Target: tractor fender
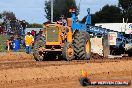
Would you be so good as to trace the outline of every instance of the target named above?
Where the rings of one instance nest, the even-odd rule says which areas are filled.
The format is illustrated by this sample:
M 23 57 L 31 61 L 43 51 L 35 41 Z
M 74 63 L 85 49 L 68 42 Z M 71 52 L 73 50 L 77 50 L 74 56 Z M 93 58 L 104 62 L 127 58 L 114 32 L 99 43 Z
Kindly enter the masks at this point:
M 67 42 L 72 43 L 73 37 L 72 39 L 73 34 L 70 27 L 68 27 L 69 32 L 68 30 L 67 35 Z

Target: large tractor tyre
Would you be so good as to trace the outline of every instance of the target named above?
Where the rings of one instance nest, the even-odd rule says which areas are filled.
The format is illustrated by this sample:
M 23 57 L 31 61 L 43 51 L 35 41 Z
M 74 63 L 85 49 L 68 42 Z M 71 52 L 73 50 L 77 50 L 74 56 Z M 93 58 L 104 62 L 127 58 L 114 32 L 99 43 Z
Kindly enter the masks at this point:
M 45 47 L 45 39 L 43 38 L 39 38 L 35 41 L 33 49 L 33 54 L 36 61 L 43 61 L 44 59 L 44 52 L 43 51 Z
M 74 46 L 74 51 L 75 55 L 74 53 L 76 59 L 90 59 L 91 52 L 91 48 L 90 37 L 88 33 L 86 32 L 77 32 L 74 36 L 73 44 Z
M 73 44 L 74 48 L 74 57 L 75 59 L 79 59 L 78 55 L 79 49 L 79 45 L 78 47 L 79 41 L 78 36 L 79 38 L 79 33 L 75 33 L 74 36 Z
M 62 51 L 62 55 L 65 60 L 70 61 L 73 59 L 74 59 L 74 49 L 72 43 L 65 43 Z

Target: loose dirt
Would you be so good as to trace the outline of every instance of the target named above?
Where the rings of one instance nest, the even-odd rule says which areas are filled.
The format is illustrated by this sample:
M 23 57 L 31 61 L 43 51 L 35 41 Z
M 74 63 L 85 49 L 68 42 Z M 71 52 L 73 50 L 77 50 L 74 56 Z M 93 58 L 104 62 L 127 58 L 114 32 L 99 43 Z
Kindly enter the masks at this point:
M 4 53 L 0 54 L 0 88 L 84 88 L 80 85 L 79 80 L 81 77 L 81 70 L 84 69 L 88 72 L 88 76 L 91 80 L 102 79 L 108 80 L 113 79 L 125 79 L 132 80 L 132 62 L 131 58 L 126 57 L 113 59 L 101 58 L 94 59 L 94 57 L 92 57 L 92 60 L 88 61 L 74 61 L 70 62 L 64 61 L 51 61 L 37 62 L 33 60 L 33 56 L 32 55 L 28 55 L 24 53 L 20 52 L 22 53 L 7 53 L 9 54 Z M 132 88 L 131 84 L 130 86 L 91 86 L 87 88 Z
M 3 61 L 1 62 L 6 61 L 16 61 L 29 60 L 33 60 L 33 55 L 31 54 L 27 54 L 24 52 L 2 52 L 4 53 L 0 53 L 0 61 Z

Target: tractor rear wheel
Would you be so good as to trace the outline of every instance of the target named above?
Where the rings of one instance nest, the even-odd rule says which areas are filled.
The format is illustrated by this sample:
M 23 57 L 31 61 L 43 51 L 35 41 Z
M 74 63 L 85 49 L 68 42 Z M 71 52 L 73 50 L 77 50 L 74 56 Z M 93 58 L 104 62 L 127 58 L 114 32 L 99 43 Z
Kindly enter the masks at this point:
M 62 51 L 62 55 L 65 60 L 70 61 L 74 58 L 74 51 L 72 43 L 65 43 Z
M 33 54 L 36 61 L 43 61 L 44 59 L 44 52 L 43 52 L 45 48 L 45 44 L 44 39 L 39 38 L 39 39 L 36 40 L 38 41 L 35 41 L 33 49 Z
M 86 32 L 76 32 L 74 36 L 73 44 L 74 46 L 75 58 L 78 59 L 90 59 L 91 49 L 90 37 L 88 33 Z

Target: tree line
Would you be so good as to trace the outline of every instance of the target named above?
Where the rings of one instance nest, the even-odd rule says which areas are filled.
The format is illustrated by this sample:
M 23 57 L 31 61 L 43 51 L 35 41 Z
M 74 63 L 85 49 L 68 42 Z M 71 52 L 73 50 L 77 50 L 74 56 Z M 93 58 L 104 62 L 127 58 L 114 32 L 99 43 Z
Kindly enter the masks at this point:
M 125 18 L 125 21 L 130 22 L 132 22 L 132 0 L 118 0 L 118 6 L 112 5 L 108 5 L 108 4 L 101 8 L 100 11 L 98 11 L 93 14 L 91 14 L 92 18 L 92 24 L 94 25 L 96 23 L 120 23 L 124 20 L 122 19 Z M 54 19 L 52 20 L 57 21 L 59 20 L 61 15 L 64 15 L 66 19 L 67 18 L 71 17 L 71 14 L 69 13 L 69 9 L 72 8 L 76 9 L 76 15 L 78 15 L 80 11 L 79 12 L 79 7 L 76 3 L 76 0 L 53 0 L 54 14 L 53 12 L 54 16 Z M 45 17 L 49 22 L 51 19 L 51 5 L 50 7 L 51 0 L 45 0 L 44 9 L 44 10 L 46 14 L 44 15 Z M 5 11 L 1 13 L 0 14 L 0 18 L 4 17 L 2 16 L 7 16 L 7 18 L 9 18 L 13 21 L 15 21 L 17 19 L 14 13 L 13 12 Z M 27 27 L 31 28 L 32 27 L 38 28 L 42 27 L 42 25 L 38 23 L 32 23 L 32 24 L 26 21 L 27 25 Z M 85 16 L 84 19 L 81 21 L 84 22 L 85 20 Z M 1 26 L 3 24 L 1 23 L 0 23 Z
M 125 22 L 132 22 L 132 0 L 118 0 L 119 2 L 118 1 L 118 6 L 110 5 L 106 5 L 99 11 L 98 11 L 94 14 L 92 14 L 92 19 L 93 17 L 92 21 L 92 24 L 99 23 L 122 23 L 123 21 L 123 17 L 125 20 Z
M 108 5 L 108 4 L 103 7 L 102 8 L 100 11 L 98 11 L 93 14 L 91 14 L 92 18 L 92 24 L 94 25 L 96 23 L 119 23 L 123 22 L 123 18 L 126 20 L 124 21 L 131 22 L 132 22 L 132 0 L 118 0 L 118 6 L 112 5 Z M 65 15 L 66 19 L 67 17 L 71 17 L 70 12 L 69 14 L 69 9 L 72 8 L 76 9 L 77 13 L 78 16 L 79 10 L 79 5 L 78 7 L 75 0 L 53 0 L 54 3 L 53 7 L 54 5 L 54 21 L 57 21 L 61 15 Z M 51 8 L 50 6 L 51 0 L 47 0 L 49 1 L 45 1 L 45 5 L 44 9 L 46 13 L 45 17 L 50 21 L 51 17 L 50 17 L 51 15 L 50 10 L 51 12 Z M 84 22 L 85 20 L 85 16 L 84 19 L 81 21 Z
M 4 12 L 0 13 L 0 19 L 3 19 L 1 18 L 6 19 L 12 20 L 11 21 L 13 24 L 16 20 L 20 20 L 18 19 L 17 18 L 13 12 L 7 11 L 2 11 Z M 30 23 L 26 21 L 27 27 L 30 28 L 42 28 L 42 24 L 36 23 Z M 5 24 L 2 22 L 0 24 L 2 26 Z

